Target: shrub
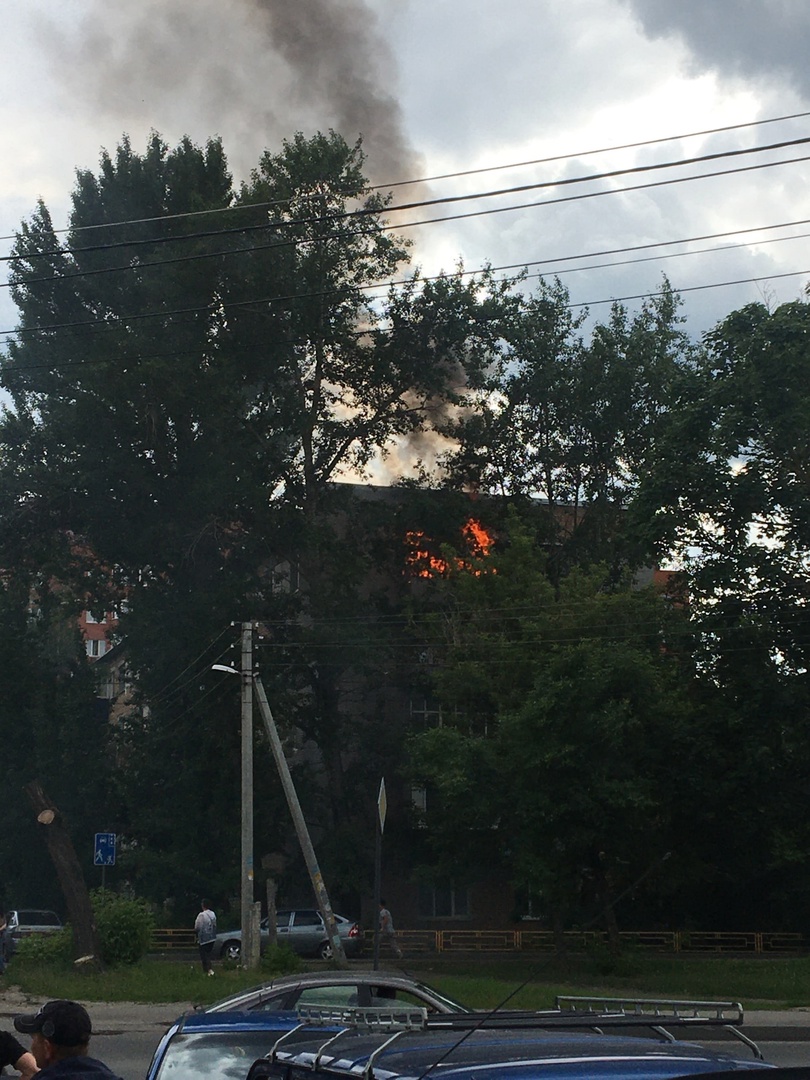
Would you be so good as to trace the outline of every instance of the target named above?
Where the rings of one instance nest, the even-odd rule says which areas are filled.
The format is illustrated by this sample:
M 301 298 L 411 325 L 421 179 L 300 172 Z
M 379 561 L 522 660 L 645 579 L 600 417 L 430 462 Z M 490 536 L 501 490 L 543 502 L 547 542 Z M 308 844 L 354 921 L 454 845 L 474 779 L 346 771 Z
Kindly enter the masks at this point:
M 36 933 L 25 936 L 18 940 L 13 954 L 14 962 L 26 966 L 45 965 L 57 968 L 68 968 L 72 962 L 72 933 L 68 926 L 53 934 L 44 934 Z
M 91 894 L 91 898 L 103 962 L 112 966 L 119 964 L 133 964 L 144 957 L 149 949 L 154 922 L 150 908 L 145 901 L 137 898 L 130 899 L 104 889 L 98 889 Z
M 263 973 L 274 976 L 297 973 L 302 970 L 304 966 L 300 957 L 287 945 L 268 946 L 262 957 L 261 966 Z

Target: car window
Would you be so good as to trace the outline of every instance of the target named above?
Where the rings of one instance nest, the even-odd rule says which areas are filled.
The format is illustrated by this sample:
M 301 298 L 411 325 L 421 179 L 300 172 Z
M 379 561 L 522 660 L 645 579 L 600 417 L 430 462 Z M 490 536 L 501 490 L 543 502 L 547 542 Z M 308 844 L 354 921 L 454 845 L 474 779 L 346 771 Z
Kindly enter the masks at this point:
M 373 986 L 371 990 L 371 1004 L 380 1007 L 384 1007 L 394 1002 L 411 1007 L 426 1007 L 430 1013 L 436 1011 L 430 1004 L 417 995 L 406 990 L 385 986 Z
M 322 926 L 322 921 L 319 913 L 312 911 L 297 911 L 294 915 L 294 927 L 313 926 Z
M 243 1080 L 254 1060 L 266 1054 L 280 1035 L 276 1032 L 256 1031 L 201 1034 L 178 1034 L 170 1041 L 158 1070 L 155 1075 L 155 1080 L 198 1080 L 202 1076 L 209 1076 L 224 1080 Z
M 35 926 L 51 926 L 60 925 L 60 921 L 58 917 L 55 913 L 49 911 L 29 910 L 29 911 L 19 911 L 19 921 L 22 925 Z
M 288 910 L 284 911 L 277 911 L 276 916 L 276 921 L 277 927 L 287 927 L 290 921 L 291 911 Z
M 349 983 L 317 987 L 309 987 L 302 990 L 298 999 L 297 1005 L 355 1006 L 359 1004 L 358 995 L 358 988 L 356 984 Z

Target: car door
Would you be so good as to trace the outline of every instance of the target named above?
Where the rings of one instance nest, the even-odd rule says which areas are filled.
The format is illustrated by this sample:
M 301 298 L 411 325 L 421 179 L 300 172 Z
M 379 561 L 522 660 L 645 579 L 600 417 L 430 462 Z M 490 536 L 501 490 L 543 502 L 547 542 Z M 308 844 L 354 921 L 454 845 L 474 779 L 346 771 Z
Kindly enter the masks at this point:
M 319 912 L 313 909 L 303 909 L 292 912 L 289 943 L 296 952 L 302 955 L 315 955 L 326 936 L 322 920 Z
M 282 910 L 276 912 L 277 943 L 280 945 L 286 944 L 290 947 L 294 948 L 290 935 L 290 926 L 292 918 L 292 912 L 288 910 Z

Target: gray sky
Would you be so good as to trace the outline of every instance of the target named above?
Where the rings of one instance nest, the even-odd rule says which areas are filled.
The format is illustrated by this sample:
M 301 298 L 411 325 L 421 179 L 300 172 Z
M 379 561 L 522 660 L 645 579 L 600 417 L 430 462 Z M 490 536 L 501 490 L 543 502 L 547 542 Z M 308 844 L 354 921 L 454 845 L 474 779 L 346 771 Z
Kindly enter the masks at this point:
M 433 195 L 451 195 L 546 181 L 810 136 L 808 119 L 584 157 L 587 150 L 810 111 L 810 77 L 807 65 L 810 7 L 805 0 L 429 0 L 109 0 L 0 0 L 5 47 L 0 98 L 0 232 L 7 237 L 42 195 L 60 226 L 65 224 L 75 167 L 96 169 L 101 146 L 113 150 L 124 131 L 141 151 L 152 128 L 173 144 L 186 133 L 198 141 L 221 134 L 236 177 L 245 176 L 265 148 L 277 149 L 283 136 L 335 127 L 350 140 L 363 133 L 372 179 L 381 182 L 517 163 L 563 154 L 566 160 L 432 182 Z M 466 266 L 519 264 L 810 218 L 807 161 L 757 171 L 433 224 L 415 231 L 414 261 L 429 274 L 463 259 Z M 677 252 L 724 244 L 727 250 L 565 274 L 575 302 L 603 300 L 653 290 L 664 271 L 684 294 L 687 327 L 696 335 L 734 308 L 757 298 L 776 303 L 799 297 L 810 273 L 781 278 L 777 275 L 810 270 L 810 250 L 804 237 L 765 245 L 763 239 L 810 233 L 810 225 L 673 247 Z M 530 202 L 765 161 L 804 156 L 810 149 L 797 147 L 765 155 L 556 190 L 529 192 L 419 213 L 420 218 Z M 16 311 L 0 289 L 0 329 L 13 327 Z M 765 277 L 759 284 L 702 289 L 716 282 Z M 583 263 L 656 255 L 642 252 Z M 754 238 L 755 246 L 728 248 Z

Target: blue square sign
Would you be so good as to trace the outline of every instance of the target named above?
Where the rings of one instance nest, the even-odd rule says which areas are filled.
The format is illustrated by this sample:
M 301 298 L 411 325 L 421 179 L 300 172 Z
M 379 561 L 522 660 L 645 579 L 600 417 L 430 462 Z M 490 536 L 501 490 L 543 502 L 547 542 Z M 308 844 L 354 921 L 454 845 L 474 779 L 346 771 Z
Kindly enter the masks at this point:
M 99 866 L 108 866 L 115 865 L 116 833 L 95 833 L 94 865 Z

